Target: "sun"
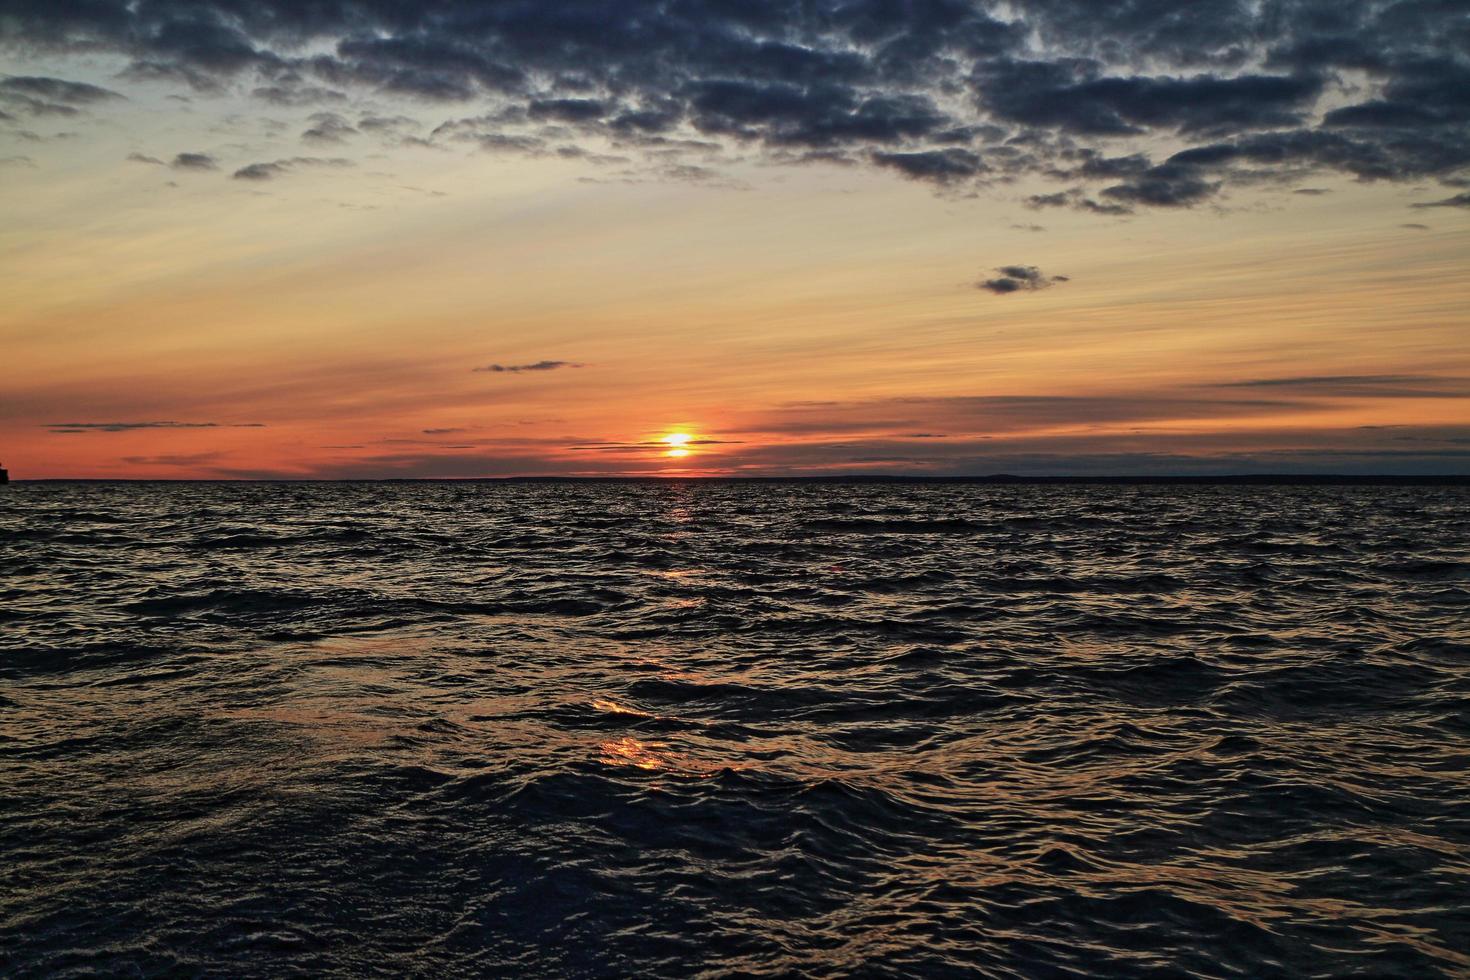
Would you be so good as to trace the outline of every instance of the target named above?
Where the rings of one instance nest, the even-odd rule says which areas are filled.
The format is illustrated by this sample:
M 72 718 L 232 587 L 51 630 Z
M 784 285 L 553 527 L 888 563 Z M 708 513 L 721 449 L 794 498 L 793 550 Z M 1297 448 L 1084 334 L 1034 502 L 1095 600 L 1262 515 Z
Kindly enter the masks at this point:
M 688 433 L 676 432 L 663 436 L 660 441 L 670 447 L 663 455 L 674 458 L 683 458 L 689 456 L 691 451 L 687 447 L 692 438 Z

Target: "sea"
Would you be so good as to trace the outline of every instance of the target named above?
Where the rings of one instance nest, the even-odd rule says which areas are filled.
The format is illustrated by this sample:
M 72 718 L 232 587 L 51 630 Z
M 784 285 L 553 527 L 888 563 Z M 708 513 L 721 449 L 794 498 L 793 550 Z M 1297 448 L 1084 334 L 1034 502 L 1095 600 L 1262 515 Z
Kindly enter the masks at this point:
M 0 489 L 0 974 L 9 977 L 1071 977 L 1470 976 L 1470 488 L 1463 486 L 1021 485 L 676 481 L 637 482 L 17 483 Z

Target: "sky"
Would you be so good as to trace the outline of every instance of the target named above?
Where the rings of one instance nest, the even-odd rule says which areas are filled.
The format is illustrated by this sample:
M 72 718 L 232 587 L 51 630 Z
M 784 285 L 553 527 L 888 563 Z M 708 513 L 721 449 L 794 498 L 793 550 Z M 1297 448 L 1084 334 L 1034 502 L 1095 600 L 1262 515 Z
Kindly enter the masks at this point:
M 1465 0 L 785 0 L 0 0 L 0 459 L 14 478 L 334 478 L 607 475 L 1466 473 L 1470 470 L 1470 10 Z

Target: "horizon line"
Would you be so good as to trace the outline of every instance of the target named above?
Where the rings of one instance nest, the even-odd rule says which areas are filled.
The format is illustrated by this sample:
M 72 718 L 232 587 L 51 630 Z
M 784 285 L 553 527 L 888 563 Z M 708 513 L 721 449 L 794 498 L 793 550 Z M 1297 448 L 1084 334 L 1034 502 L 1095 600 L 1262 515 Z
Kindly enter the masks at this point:
M 1173 474 L 1051 475 L 982 474 L 960 475 L 853 474 L 843 475 L 614 475 L 580 476 L 552 475 L 461 477 L 206 477 L 198 478 L 140 477 L 50 477 L 11 479 L 10 483 L 455 483 L 532 483 L 671 482 L 839 483 L 947 483 L 1005 485 L 1081 484 L 1156 485 L 1260 484 L 1265 485 L 1365 485 L 1369 484 L 1470 486 L 1470 474 L 1411 474 L 1284 473 Z

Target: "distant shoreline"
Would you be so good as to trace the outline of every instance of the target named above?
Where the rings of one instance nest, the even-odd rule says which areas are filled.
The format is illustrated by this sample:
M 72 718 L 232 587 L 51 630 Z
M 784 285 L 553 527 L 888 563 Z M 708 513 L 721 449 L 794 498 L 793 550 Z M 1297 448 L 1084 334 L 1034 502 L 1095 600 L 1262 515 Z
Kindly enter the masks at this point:
M 1040 485 L 1187 486 L 1375 486 L 1470 487 L 1470 475 L 1341 475 L 1283 474 L 1195 476 L 1187 475 L 1150 476 L 1140 475 L 1110 476 L 1021 476 L 1001 474 L 997 475 L 953 476 L 860 475 L 840 476 L 591 476 L 520 476 L 516 477 L 296 479 L 284 478 L 237 479 L 95 478 L 54 478 L 10 480 L 14 484 L 96 483 L 115 484 L 149 483 L 342 484 L 456 483 L 535 484 L 657 483 L 669 482 L 856 485 L 873 484 L 938 484 L 1015 486 Z

